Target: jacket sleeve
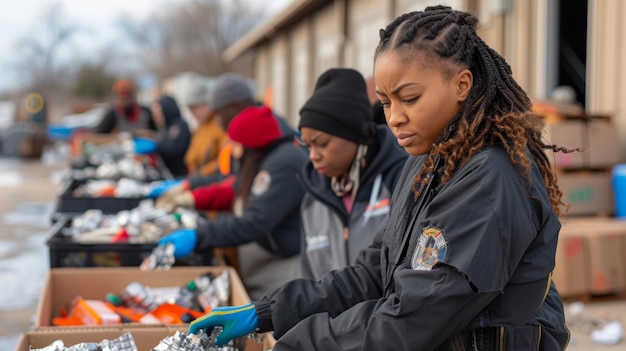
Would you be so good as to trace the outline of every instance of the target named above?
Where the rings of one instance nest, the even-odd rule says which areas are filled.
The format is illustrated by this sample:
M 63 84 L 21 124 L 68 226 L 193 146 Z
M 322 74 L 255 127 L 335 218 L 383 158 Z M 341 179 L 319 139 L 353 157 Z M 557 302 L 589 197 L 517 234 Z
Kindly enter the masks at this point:
M 269 184 L 265 190 L 260 190 L 256 196 L 252 190 L 241 217 L 228 214 L 219 217 L 215 220 L 204 223 L 197 228 L 197 251 L 203 251 L 210 247 L 236 246 L 264 238 L 268 234 L 272 232 L 282 221 L 294 211 L 298 211 L 304 190 L 295 177 L 296 173 L 303 164 L 299 159 L 283 154 L 278 157 L 272 157 L 272 162 L 264 162 L 259 173 L 266 172 L 269 176 Z
M 255 303 L 257 310 L 260 331 L 274 330 L 274 336 L 280 337 L 302 320 L 317 313 L 326 312 L 328 318 L 337 316 L 351 307 L 363 301 L 381 298 L 382 292 L 382 285 L 380 273 L 380 246 L 383 231 L 382 227 L 377 234 L 371 246 L 361 250 L 354 265 L 340 270 L 332 271 L 323 276 L 319 282 L 307 279 L 300 279 L 294 280 L 282 286 L 269 291 L 263 298 Z
M 484 158 L 482 164 L 473 164 L 458 172 L 443 190 L 420 212 L 406 258 L 393 273 L 392 282 L 395 288 L 385 297 L 357 304 L 335 317 L 326 311 L 308 316 L 279 339 L 274 350 L 296 349 L 301 350 L 359 350 L 368 348 L 402 350 L 432 350 L 469 325 L 501 292 L 520 259 L 520 253 L 528 249 L 530 243 L 522 237 L 537 236 L 528 209 L 525 189 L 512 167 L 495 167 L 493 158 Z M 422 230 L 427 227 L 440 228 L 445 234 L 447 249 L 444 257 L 429 270 L 412 269 L 413 254 Z M 545 294 L 545 288 L 528 293 L 530 298 L 535 293 Z M 541 262 L 536 262 L 536 268 L 542 272 Z M 387 230 L 393 228 L 391 218 Z M 553 267 L 545 267 L 548 273 Z M 521 203 L 512 207 L 510 203 Z M 521 237 L 514 240 L 510 237 Z
M 475 294 L 463 276 L 450 268 L 440 268 L 430 274 L 425 274 L 419 285 L 411 284 L 411 293 L 395 293 L 388 297 L 363 301 L 335 317 L 328 312 L 315 313 L 303 320 L 279 339 L 273 350 L 354 350 L 373 349 L 414 350 L 432 350 L 464 327 L 495 297 L 498 293 Z M 406 269 L 395 276 L 397 280 L 408 279 Z M 440 318 L 440 314 L 447 317 L 454 314 L 455 318 Z
M 236 177 L 234 176 L 230 176 L 223 181 L 206 186 L 198 188 L 192 191 L 195 202 L 195 208 L 199 210 L 212 211 L 231 211 L 235 195 L 234 188 L 233 188 Z

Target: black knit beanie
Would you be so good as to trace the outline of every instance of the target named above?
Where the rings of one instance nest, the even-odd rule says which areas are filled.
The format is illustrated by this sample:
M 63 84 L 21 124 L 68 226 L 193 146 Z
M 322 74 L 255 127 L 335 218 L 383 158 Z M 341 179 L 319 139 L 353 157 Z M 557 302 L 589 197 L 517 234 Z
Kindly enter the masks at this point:
M 365 142 L 370 136 L 368 131 L 371 131 L 372 119 L 372 107 L 369 101 L 364 78 L 358 71 L 347 68 L 333 68 L 322 74 L 317 80 L 313 94 L 300 110 L 300 120 L 298 128 L 309 127 L 348 140 L 359 143 Z

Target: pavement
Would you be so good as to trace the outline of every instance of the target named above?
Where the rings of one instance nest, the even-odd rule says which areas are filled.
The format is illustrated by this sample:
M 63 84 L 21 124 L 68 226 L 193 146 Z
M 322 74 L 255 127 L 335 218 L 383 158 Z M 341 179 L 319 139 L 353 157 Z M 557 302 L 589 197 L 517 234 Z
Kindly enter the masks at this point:
M 32 331 L 36 308 L 46 274 L 49 269 L 49 254 L 46 241 L 50 225 L 49 218 L 54 207 L 59 187 L 58 181 L 60 174 L 67 166 L 67 162 L 59 159 L 45 159 L 47 162 L 4 159 L 0 158 L 0 279 L 2 286 L 0 290 L 0 350 L 6 351 L 14 350 L 18 338 L 21 333 Z M 593 331 L 601 329 L 610 322 L 617 322 L 618 332 L 626 323 L 626 295 L 622 296 L 593 297 L 584 302 L 572 300 L 565 303 L 567 323 L 572 333 L 571 341 L 567 350 L 576 351 L 611 351 L 626 350 L 626 342 L 622 339 L 614 345 L 604 345 L 594 342 L 590 336 Z

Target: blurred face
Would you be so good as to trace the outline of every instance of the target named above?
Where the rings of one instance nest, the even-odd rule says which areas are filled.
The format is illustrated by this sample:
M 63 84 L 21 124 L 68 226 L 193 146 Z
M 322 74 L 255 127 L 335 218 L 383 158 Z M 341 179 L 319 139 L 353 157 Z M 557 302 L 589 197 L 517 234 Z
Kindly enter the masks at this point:
M 314 129 L 302 126 L 300 140 L 309 148 L 309 157 L 315 169 L 321 174 L 331 177 L 337 177 L 348 173 L 350 167 L 356 155 L 358 144 L 354 142 Z
M 396 52 L 390 51 L 379 55 L 375 61 L 374 74 L 377 95 L 382 104 L 388 126 L 397 139 L 398 144 L 406 150 L 410 155 L 421 155 L 429 152 L 433 144 L 443 131 L 447 123 L 455 117 L 468 95 L 472 85 L 472 75 L 470 71 L 454 67 L 450 64 L 446 63 L 423 64 L 414 60 L 409 62 Z M 422 55 L 418 55 L 418 61 Z
M 202 123 L 208 118 L 211 113 L 210 107 L 209 107 L 208 103 L 202 103 L 192 106 L 190 106 L 189 109 L 191 113 L 198 122 L 198 123 Z
M 127 107 L 131 106 L 134 101 L 134 97 L 133 97 L 132 93 L 123 92 L 121 93 L 115 93 L 114 96 L 114 103 L 120 106 Z

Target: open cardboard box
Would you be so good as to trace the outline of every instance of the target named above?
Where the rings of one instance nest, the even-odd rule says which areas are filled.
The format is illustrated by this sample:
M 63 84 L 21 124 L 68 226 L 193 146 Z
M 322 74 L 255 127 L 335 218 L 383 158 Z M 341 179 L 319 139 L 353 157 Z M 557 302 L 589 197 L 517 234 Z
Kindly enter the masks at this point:
M 68 310 L 74 298 L 79 295 L 86 299 L 104 300 L 106 293 L 111 292 L 117 294 L 132 282 L 136 281 L 147 287 L 155 288 L 162 287 L 181 287 L 192 279 L 208 272 L 212 272 L 217 276 L 225 270 L 229 272 L 231 293 L 229 304 L 235 306 L 249 303 L 250 299 L 236 271 L 230 266 L 203 266 L 201 267 L 174 267 L 166 271 L 142 271 L 136 267 L 105 267 L 83 268 L 53 268 L 48 272 L 40 298 L 37 309 L 35 324 L 35 330 L 40 330 L 44 328 L 71 328 L 69 327 L 56 327 L 52 325 L 52 318 L 59 316 L 62 308 Z M 148 326 L 143 324 L 124 324 L 128 327 L 143 327 Z M 95 328 L 86 326 L 80 328 Z
M 30 347 L 35 348 L 42 348 L 47 346 L 58 340 L 62 340 L 66 347 L 85 342 L 99 342 L 105 339 L 114 339 L 119 337 L 126 332 L 130 332 L 139 351 L 149 351 L 160 343 L 164 338 L 175 334 L 177 330 L 186 332 L 186 327 L 160 326 L 155 326 L 148 328 L 139 328 L 129 329 L 121 327 L 93 328 L 72 328 L 52 329 L 27 333 L 23 333 L 20 337 L 16 346 L 15 351 L 29 351 Z M 262 344 L 249 339 L 246 345 L 245 351 L 259 351 L 268 350 L 273 347 L 272 339 L 268 338 L 262 338 Z

